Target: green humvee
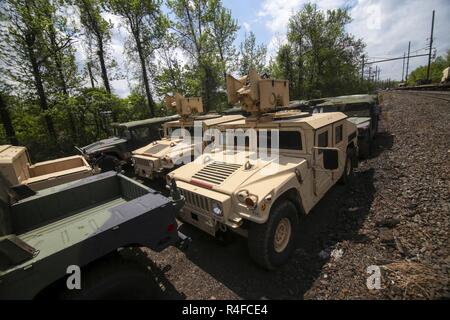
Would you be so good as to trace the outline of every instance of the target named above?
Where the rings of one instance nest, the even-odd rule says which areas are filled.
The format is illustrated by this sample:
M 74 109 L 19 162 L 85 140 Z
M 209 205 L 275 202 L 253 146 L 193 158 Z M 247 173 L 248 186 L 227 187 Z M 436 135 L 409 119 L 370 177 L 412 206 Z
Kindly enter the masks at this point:
M 155 287 L 146 267 L 126 258 L 130 248 L 145 246 L 155 251 L 160 251 L 172 245 L 182 245 L 186 239 L 183 235 L 177 232 L 176 214 L 185 201 L 177 194 L 176 184 L 172 185 L 173 198 L 167 198 L 157 192 L 113 171 L 35 192 L 28 188 L 16 189 L 6 189 L 6 180 L 0 178 L 0 299 L 68 298 L 73 299 L 134 298 L 151 298 L 151 289 Z M 72 268 L 79 268 L 81 289 L 69 290 L 67 283 Z

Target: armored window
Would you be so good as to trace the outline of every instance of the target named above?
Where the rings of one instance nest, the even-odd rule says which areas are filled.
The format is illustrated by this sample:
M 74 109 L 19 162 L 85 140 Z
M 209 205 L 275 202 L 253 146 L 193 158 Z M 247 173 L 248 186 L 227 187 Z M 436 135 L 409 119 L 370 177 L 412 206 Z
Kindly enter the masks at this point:
M 318 135 L 318 147 L 323 147 L 321 148 L 328 147 L 328 130 Z M 319 150 L 319 154 L 323 153 L 322 152 L 322 150 Z
M 144 128 L 137 128 L 133 129 L 133 131 L 135 138 L 139 140 L 143 140 L 149 137 L 150 135 L 150 129 L 146 127 L 142 127 Z
M 302 142 L 301 133 L 298 131 L 278 131 L 278 145 L 279 149 L 294 150 L 302 150 Z M 272 148 L 272 138 L 276 139 L 276 132 L 272 132 L 272 130 L 267 130 L 265 136 L 258 130 L 258 148 L 264 146 L 269 149 Z M 248 135 L 242 136 L 242 134 L 237 134 L 234 137 L 234 145 L 235 147 L 240 143 L 244 142 L 244 147 L 248 148 L 250 144 L 250 139 Z M 262 139 L 267 139 L 266 144 L 262 143 Z M 225 133 L 223 133 L 223 138 L 225 142 Z
M 341 125 L 340 125 L 335 128 L 335 143 L 337 144 L 342 141 L 343 130 L 343 126 Z

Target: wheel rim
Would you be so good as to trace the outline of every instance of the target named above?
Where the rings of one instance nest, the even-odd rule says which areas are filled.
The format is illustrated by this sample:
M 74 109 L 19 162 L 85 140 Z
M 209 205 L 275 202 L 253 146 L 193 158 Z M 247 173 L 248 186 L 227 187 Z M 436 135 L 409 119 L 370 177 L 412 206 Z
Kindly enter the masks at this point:
M 284 218 L 282 219 L 281 219 L 277 226 L 275 233 L 274 240 L 274 248 L 277 253 L 279 253 L 283 252 L 286 248 L 289 242 L 291 235 L 291 223 L 289 219 L 288 218 Z

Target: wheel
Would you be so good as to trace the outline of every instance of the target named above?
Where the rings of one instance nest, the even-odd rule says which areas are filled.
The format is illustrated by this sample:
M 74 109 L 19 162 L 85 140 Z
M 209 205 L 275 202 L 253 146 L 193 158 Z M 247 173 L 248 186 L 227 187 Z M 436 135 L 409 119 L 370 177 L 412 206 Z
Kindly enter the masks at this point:
M 275 204 L 272 209 L 268 221 L 264 224 L 251 224 L 248 235 L 248 247 L 250 255 L 257 264 L 268 270 L 273 270 L 287 262 L 295 248 L 297 238 L 299 230 L 299 219 L 297 210 L 294 204 L 288 200 Z
M 344 170 L 341 178 L 340 181 L 343 184 L 349 184 L 353 176 L 354 171 L 353 173 L 354 168 L 353 163 L 353 149 L 348 149 L 347 152 L 346 160 Z
M 91 266 L 81 270 L 81 290 L 72 290 L 64 289 L 59 295 L 59 299 L 70 300 L 134 300 L 153 299 L 158 298 L 158 286 L 145 266 L 138 263 L 121 258 L 115 258 L 98 262 Z
M 370 157 L 371 153 L 371 141 L 370 134 L 360 146 L 360 156 L 362 159 L 366 159 Z
M 111 170 L 120 171 L 120 161 L 117 157 L 110 155 L 105 155 L 99 159 L 97 163 L 100 168 L 102 172 L 113 171 Z

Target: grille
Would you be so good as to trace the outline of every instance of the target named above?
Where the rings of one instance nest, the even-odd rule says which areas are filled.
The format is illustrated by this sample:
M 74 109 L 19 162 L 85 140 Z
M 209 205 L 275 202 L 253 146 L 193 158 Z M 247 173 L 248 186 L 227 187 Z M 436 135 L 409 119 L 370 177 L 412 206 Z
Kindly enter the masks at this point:
M 203 196 L 196 193 L 185 190 L 180 188 L 181 189 L 179 189 L 182 195 L 184 196 L 186 204 L 198 210 L 201 210 L 206 212 L 210 212 L 210 202 L 209 198 Z
M 140 166 L 151 167 L 153 163 L 152 164 L 152 160 L 150 160 L 139 158 L 134 158 L 135 162 L 135 164 Z
M 193 174 L 193 178 L 201 180 L 212 183 L 217 185 L 222 183 L 226 179 L 242 166 L 238 164 L 232 164 L 221 162 L 212 162 L 203 168 L 194 175 Z

